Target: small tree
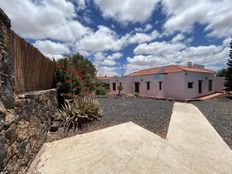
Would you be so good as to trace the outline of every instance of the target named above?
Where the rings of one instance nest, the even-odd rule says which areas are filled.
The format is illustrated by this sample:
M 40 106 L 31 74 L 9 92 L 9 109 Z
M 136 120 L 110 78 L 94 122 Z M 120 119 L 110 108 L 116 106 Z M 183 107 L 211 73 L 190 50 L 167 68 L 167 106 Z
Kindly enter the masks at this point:
M 121 84 L 117 86 L 118 92 L 118 96 L 122 95 L 121 94 L 122 89 L 123 91 L 123 86 Z
M 225 78 L 226 82 L 225 83 L 226 91 L 228 91 L 230 93 L 232 90 L 232 39 L 230 43 L 230 49 L 231 47 L 230 51 L 229 56 L 230 57 L 227 64 L 228 65 L 227 70 L 226 76 Z
M 218 70 L 217 77 L 226 77 L 227 70 L 228 69 L 224 68 L 220 70 Z

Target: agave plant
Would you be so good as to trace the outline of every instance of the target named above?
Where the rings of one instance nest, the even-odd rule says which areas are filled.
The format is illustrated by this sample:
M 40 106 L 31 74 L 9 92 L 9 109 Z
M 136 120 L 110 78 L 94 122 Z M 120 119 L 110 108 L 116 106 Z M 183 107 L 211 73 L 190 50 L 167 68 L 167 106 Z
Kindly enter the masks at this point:
M 59 111 L 60 116 L 62 117 L 63 121 L 64 130 L 68 130 L 68 131 L 72 128 L 74 128 L 74 132 L 78 127 L 78 129 L 82 129 L 83 125 L 87 125 L 86 124 L 98 119 L 98 118 L 102 116 L 102 111 L 98 102 L 98 101 L 92 98 L 85 97 L 83 98 L 78 98 L 76 99 L 72 102 L 65 102 L 65 105 Z

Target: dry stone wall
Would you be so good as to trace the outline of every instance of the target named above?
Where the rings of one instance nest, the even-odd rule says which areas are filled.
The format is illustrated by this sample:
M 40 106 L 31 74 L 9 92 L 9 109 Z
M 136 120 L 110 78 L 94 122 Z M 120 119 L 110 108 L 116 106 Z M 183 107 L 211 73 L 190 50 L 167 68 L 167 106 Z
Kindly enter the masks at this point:
M 3 11 L 0 8 L 0 98 L 4 104 L 6 108 L 13 108 L 14 106 L 14 83 L 13 70 L 12 72 L 13 66 L 13 60 L 11 48 L 11 40 L 10 35 L 11 37 L 11 31 L 10 29 L 11 25 L 10 21 Z
M 5 110 L 3 106 L 0 106 L 0 158 L 0 173 L 25 173 L 28 167 L 43 144 L 47 139 L 47 134 L 50 128 L 51 124 L 51 119 L 57 110 L 56 92 L 55 88 L 50 90 L 46 90 L 26 93 L 22 95 L 17 96 L 15 102 L 15 109 L 9 110 Z

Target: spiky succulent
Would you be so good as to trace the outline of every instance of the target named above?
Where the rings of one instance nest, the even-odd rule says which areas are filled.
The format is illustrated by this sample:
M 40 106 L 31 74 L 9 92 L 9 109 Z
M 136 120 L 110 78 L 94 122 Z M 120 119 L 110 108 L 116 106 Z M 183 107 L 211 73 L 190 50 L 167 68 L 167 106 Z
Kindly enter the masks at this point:
M 86 97 L 82 98 L 78 98 L 76 99 L 72 102 L 65 102 L 65 105 L 59 111 L 60 116 L 62 117 L 63 121 L 64 130 L 69 130 L 74 127 L 74 132 L 78 127 L 78 129 L 82 129 L 83 125 L 87 125 L 86 124 L 98 119 L 98 118 L 102 116 L 102 111 L 101 109 L 98 101 L 92 98 Z

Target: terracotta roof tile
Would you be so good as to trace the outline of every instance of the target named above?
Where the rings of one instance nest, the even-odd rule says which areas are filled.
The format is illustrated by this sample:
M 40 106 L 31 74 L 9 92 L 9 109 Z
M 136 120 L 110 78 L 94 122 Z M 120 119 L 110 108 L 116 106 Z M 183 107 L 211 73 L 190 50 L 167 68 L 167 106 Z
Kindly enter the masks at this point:
M 113 77 L 103 76 L 99 76 L 98 75 L 97 80 L 101 80 L 99 81 L 104 80 L 109 80 Z
M 214 71 L 203 68 L 194 67 L 190 67 L 177 65 L 171 65 L 167 66 L 159 67 L 148 69 L 142 70 L 126 75 L 131 77 L 136 76 L 140 76 L 156 74 L 162 74 L 178 72 L 192 72 L 209 73 L 215 73 Z

